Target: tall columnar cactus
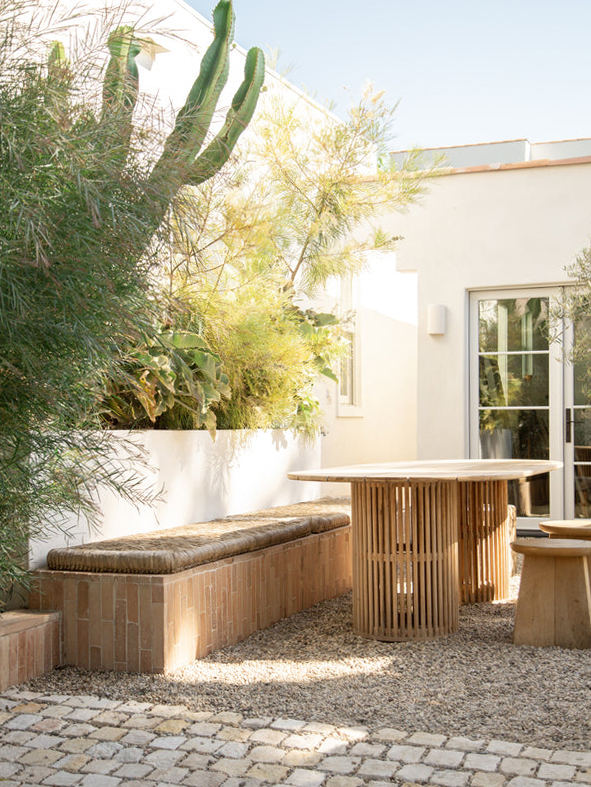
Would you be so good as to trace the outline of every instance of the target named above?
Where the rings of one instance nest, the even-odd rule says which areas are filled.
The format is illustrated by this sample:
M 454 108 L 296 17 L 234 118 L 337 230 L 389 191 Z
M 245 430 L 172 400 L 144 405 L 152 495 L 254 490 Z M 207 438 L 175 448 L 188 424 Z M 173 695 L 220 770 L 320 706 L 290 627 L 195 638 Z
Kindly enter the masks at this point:
M 233 41 L 235 18 L 232 0 L 220 0 L 213 11 L 214 39 L 203 57 L 199 74 L 190 91 L 185 104 L 177 116 L 174 128 L 166 140 L 163 151 L 152 172 L 149 185 L 161 196 L 164 213 L 170 201 L 182 186 L 200 184 L 217 173 L 228 159 L 239 137 L 253 116 L 264 79 L 265 64 L 262 50 L 252 47 L 246 58 L 244 79 L 234 97 L 223 127 L 206 148 L 202 150 L 221 93 L 227 81 L 229 70 L 229 53 Z M 128 115 L 130 125 L 138 94 L 138 74 L 135 59 L 141 48 L 131 27 L 120 27 L 110 36 L 109 45 L 111 57 L 104 80 L 102 124 L 107 124 L 115 113 L 121 122 Z M 119 139 L 118 145 L 128 144 L 129 140 Z

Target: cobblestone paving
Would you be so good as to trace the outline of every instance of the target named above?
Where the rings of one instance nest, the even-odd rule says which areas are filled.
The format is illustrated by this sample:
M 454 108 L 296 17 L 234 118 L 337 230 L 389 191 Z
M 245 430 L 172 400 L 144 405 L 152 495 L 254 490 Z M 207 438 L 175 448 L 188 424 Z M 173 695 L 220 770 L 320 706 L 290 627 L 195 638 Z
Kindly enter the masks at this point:
M 505 741 L 406 732 L 389 728 L 343 727 L 291 719 L 246 718 L 234 713 L 191 712 L 183 706 L 161 705 L 131 701 L 124 702 L 90 696 L 48 695 L 14 688 L 0 694 L 0 786 L 46 785 L 54 787 L 266 787 L 277 784 L 289 787 L 384 787 L 395 784 L 437 785 L 443 787 L 555 787 L 591 785 L 591 752 L 542 749 Z

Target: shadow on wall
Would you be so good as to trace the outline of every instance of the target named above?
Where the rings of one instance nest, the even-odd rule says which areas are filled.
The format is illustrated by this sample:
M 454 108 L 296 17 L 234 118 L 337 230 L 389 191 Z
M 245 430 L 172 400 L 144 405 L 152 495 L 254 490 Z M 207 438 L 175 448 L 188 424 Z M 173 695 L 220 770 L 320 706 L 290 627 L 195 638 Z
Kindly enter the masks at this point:
M 139 469 L 146 486 L 163 492 L 152 504 L 136 507 L 107 491 L 100 496 L 99 506 L 102 516 L 102 525 L 91 531 L 85 518 L 73 519 L 66 523 L 66 532 L 42 541 L 32 541 L 30 545 L 30 566 L 36 568 L 45 565 L 45 556 L 49 549 L 184 525 L 230 515 L 320 498 L 321 486 L 313 482 L 298 482 L 287 479 L 288 471 L 300 469 L 311 469 L 320 466 L 320 443 L 311 444 L 300 437 L 278 430 L 248 432 L 229 430 L 218 430 L 215 443 L 206 431 L 181 431 L 148 430 L 132 433 L 133 442 L 145 448 L 147 467 Z

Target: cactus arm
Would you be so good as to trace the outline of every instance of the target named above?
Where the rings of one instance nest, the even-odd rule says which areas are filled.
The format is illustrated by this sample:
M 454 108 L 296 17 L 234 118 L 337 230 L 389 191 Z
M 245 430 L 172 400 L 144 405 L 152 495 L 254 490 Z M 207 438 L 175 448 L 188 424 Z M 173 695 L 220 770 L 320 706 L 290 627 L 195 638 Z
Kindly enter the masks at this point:
M 235 16 L 231 0 L 220 0 L 213 12 L 214 24 L 214 40 L 202 59 L 199 76 L 191 88 L 184 107 L 179 111 L 174 128 L 167 140 L 162 154 L 153 171 L 153 179 L 166 178 L 169 167 L 189 169 L 202 146 L 220 95 L 227 81 L 229 70 L 229 53 L 234 34 Z
M 64 44 L 58 41 L 54 41 L 50 44 L 47 61 L 47 90 L 45 99 L 51 110 L 53 120 L 63 128 L 67 128 L 71 123 L 68 109 L 70 102 L 70 91 L 72 80 L 72 74 L 69 61 L 66 56 Z
M 187 185 L 198 185 L 213 176 L 227 161 L 240 136 L 250 121 L 254 113 L 265 77 L 265 60 L 262 51 L 257 48 L 251 48 L 246 56 L 244 79 L 234 97 L 225 122 L 221 130 L 192 166 L 186 181 Z
M 133 114 L 139 91 L 139 78 L 138 69 L 135 59 L 141 50 L 140 42 L 135 37 L 132 26 L 120 26 L 109 36 L 108 47 L 111 55 L 103 82 L 103 104 L 99 125 L 103 126 L 105 132 L 103 142 L 105 152 L 119 162 L 119 167 L 124 167 L 127 158 L 133 127 Z
M 60 76 L 68 67 L 69 63 L 66 57 L 64 43 L 57 41 L 53 41 L 50 46 L 48 57 L 48 72 L 50 76 Z
M 134 37 L 133 28 L 127 26 L 120 26 L 109 37 L 108 46 L 111 56 L 106 72 L 103 84 L 103 101 L 102 120 L 115 113 L 124 113 L 129 115 L 130 119 L 137 100 L 139 88 L 139 78 L 138 69 L 135 59 L 141 50 L 140 42 Z

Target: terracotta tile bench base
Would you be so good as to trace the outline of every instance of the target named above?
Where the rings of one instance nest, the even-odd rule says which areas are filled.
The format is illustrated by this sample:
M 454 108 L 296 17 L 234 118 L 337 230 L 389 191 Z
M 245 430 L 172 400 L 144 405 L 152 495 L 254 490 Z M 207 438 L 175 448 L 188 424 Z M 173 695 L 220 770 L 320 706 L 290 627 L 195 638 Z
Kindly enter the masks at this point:
M 133 574 L 46 570 L 37 571 L 38 585 L 28 602 L 31 609 L 60 610 L 63 614 L 63 663 L 86 668 L 138 672 L 168 672 L 242 639 L 322 600 L 341 595 L 351 588 L 351 550 L 350 529 L 348 525 L 278 545 L 196 566 L 173 574 Z
M 28 610 L 13 610 L 0 614 L 0 692 L 8 687 L 41 675 L 53 669 L 61 663 L 60 644 L 60 613 L 56 612 L 46 613 Z

